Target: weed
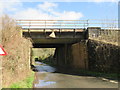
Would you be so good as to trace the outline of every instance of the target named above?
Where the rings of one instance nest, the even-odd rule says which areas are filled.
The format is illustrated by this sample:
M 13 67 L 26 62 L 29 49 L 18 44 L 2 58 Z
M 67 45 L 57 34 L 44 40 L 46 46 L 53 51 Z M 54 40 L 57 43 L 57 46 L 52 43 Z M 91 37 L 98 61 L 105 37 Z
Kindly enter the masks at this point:
M 12 88 L 32 88 L 34 77 L 34 73 L 32 71 L 32 74 L 25 79 L 16 83 L 13 84 L 9 87 Z

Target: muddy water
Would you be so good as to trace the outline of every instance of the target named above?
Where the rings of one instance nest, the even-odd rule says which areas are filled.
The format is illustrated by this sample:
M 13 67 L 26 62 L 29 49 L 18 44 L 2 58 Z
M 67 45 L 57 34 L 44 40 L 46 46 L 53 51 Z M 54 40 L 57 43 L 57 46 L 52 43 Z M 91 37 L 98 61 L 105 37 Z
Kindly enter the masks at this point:
M 55 73 L 56 69 L 43 63 L 37 62 L 36 61 L 37 66 L 36 64 L 36 68 L 38 72 L 35 73 L 35 79 L 33 84 L 33 88 L 118 88 L 118 82 L 116 81 L 112 81 L 102 78 L 93 77 L 83 76 L 72 75 L 59 73 Z

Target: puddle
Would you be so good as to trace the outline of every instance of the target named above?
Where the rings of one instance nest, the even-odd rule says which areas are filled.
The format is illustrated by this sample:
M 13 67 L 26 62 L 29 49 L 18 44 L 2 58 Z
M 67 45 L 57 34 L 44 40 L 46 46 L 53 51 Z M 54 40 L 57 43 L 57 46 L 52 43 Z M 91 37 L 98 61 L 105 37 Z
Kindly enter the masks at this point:
M 41 62 L 35 62 L 36 65 L 35 66 L 36 71 L 39 72 L 55 72 L 57 70 L 55 68 L 47 65 Z
M 41 63 L 43 62 L 36 61 L 35 64 L 38 65 L 47 65 L 43 63 Z
M 54 84 L 57 82 L 51 81 L 39 80 L 39 83 L 34 85 L 36 86 L 34 87 L 38 87 L 36 88 L 41 87 L 42 87 Z
M 102 79 L 94 77 L 84 76 L 80 76 L 72 75 L 61 73 L 55 73 L 56 69 L 55 68 L 40 62 L 38 62 L 36 63 L 41 65 L 35 65 L 35 66 L 38 71 L 38 72 L 35 73 L 35 79 L 33 84 L 33 88 L 118 88 L 118 83 L 113 83 L 113 81 L 110 82 L 102 80 Z

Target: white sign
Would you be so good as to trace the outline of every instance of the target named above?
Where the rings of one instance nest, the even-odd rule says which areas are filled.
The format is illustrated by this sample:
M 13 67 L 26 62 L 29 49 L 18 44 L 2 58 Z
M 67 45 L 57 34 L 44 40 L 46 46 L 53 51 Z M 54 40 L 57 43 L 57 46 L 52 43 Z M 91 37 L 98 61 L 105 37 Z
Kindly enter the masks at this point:
M 2 56 L 7 55 L 4 49 L 0 46 L 0 56 Z

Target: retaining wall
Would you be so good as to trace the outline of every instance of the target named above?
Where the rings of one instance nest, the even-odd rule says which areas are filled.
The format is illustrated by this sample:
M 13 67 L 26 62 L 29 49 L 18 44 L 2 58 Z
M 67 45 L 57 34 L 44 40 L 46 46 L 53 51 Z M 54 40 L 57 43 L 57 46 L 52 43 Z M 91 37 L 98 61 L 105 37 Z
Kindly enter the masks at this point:
M 87 46 L 88 48 L 88 57 L 89 69 L 95 71 L 110 72 L 118 72 L 118 68 L 119 69 L 118 67 L 120 62 L 120 53 L 119 55 L 120 50 L 120 46 L 118 46 L 110 44 L 107 43 L 94 40 L 88 40 Z

